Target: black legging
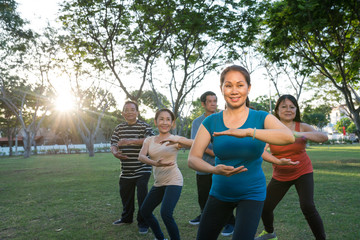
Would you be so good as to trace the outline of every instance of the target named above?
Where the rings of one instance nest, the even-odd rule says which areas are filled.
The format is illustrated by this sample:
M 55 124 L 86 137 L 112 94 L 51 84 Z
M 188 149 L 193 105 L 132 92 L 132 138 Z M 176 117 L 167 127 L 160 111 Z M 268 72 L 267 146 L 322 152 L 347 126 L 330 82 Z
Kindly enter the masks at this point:
M 282 182 L 272 178 L 267 187 L 267 194 L 262 214 L 262 219 L 264 227 L 267 232 L 272 233 L 274 230 L 273 224 L 274 220 L 274 216 L 273 212 L 276 207 L 281 200 L 292 185 L 295 185 L 299 198 L 300 206 L 303 213 L 316 239 L 319 240 L 326 239 L 326 237 L 322 220 L 315 206 L 313 198 L 314 194 L 314 188 L 313 173 L 309 173 L 301 176 L 295 180 Z
M 236 217 L 233 235 L 231 239 L 238 240 L 253 240 L 259 223 L 262 210 L 263 206 L 263 201 L 247 200 L 240 200 L 236 202 L 226 202 L 219 200 L 214 197 L 210 195 L 205 206 L 203 213 L 202 213 L 197 235 L 197 240 L 217 240 L 221 230 L 226 223 L 229 218 L 233 213 L 233 210 L 236 209 Z

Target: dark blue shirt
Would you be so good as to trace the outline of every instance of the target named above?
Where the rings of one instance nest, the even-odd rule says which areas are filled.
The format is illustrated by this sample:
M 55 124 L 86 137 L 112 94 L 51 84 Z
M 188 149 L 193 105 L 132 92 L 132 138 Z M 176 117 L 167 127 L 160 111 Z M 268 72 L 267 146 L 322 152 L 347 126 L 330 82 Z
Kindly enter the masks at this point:
M 266 180 L 261 165 L 263 160 L 262 155 L 265 145 L 265 143 L 256 139 L 253 140 L 252 137 L 239 138 L 231 136 L 222 136 L 214 137 L 212 136 L 213 132 L 220 132 L 230 129 L 225 126 L 223 119 L 223 111 L 209 116 L 203 121 L 203 125 L 207 129 L 211 136 L 211 141 L 213 144 L 213 148 L 215 155 L 215 165 L 222 164 L 237 167 L 243 165 L 249 170 L 229 177 L 213 174 L 213 180 L 210 195 L 222 201 L 234 202 L 240 200 L 251 200 L 264 201 L 266 194 Z M 265 119 L 268 114 L 267 112 L 249 109 L 249 114 L 247 119 L 243 125 L 238 129 L 245 129 L 249 128 L 264 129 L 264 123 Z

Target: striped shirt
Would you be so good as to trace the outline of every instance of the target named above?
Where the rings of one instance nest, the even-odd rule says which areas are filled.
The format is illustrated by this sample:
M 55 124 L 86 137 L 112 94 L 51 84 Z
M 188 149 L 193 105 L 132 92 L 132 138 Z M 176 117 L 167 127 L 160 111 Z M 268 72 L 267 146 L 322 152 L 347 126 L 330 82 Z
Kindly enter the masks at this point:
M 139 161 L 138 158 L 139 153 L 143 145 L 117 146 L 118 141 L 122 139 L 139 139 L 148 137 L 154 135 L 153 131 L 149 124 L 139 120 L 134 124 L 130 126 L 127 122 L 121 123 L 116 127 L 113 134 L 111 138 L 111 145 L 118 147 L 119 151 L 122 151 L 122 154 L 126 155 L 129 159 L 120 159 L 121 163 L 121 169 L 120 178 L 133 179 L 141 176 L 142 174 L 147 173 L 151 174 L 152 167 Z

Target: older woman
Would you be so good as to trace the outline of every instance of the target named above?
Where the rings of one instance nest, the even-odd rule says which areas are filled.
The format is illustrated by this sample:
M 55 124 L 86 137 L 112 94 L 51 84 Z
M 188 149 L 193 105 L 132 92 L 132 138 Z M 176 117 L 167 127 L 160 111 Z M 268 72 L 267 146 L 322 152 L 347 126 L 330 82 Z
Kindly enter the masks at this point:
M 323 223 L 321 218 L 315 207 L 313 196 L 314 196 L 314 191 L 313 168 L 310 159 L 305 150 L 307 140 L 318 142 L 325 142 L 328 138 L 325 133 L 319 132 L 309 125 L 305 123 L 301 122 L 299 106 L 296 99 L 291 95 L 283 95 L 278 100 L 274 109 L 275 115 L 279 120 L 293 132 L 296 139 L 295 143 L 285 146 L 278 146 L 269 144 L 272 155 L 264 155 L 264 159 L 274 161 L 282 159 L 289 159 L 300 163 L 295 166 L 281 166 L 273 165 L 273 176 L 267 187 L 267 194 L 262 215 L 262 218 L 265 229 L 255 240 L 277 240 L 273 225 L 274 219 L 273 211 L 292 185 L 295 185 L 299 198 L 301 209 L 316 239 L 326 239 Z

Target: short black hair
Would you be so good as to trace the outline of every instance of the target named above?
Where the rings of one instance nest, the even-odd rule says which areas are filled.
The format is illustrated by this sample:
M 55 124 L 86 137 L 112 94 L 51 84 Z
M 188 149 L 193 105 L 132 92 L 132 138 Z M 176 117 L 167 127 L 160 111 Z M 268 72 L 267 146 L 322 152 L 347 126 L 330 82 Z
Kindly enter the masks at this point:
M 206 101 L 207 96 L 215 96 L 217 98 L 216 94 L 214 92 L 210 91 L 207 91 L 201 95 L 200 100 L 201 102 L 205 103 Z
M 138 104 L 136 102 L 129 100 L 125 102 L 123 106 L 123 112 L 124 110 L 124 109 L 127 104 L 131 104 L 135 105 L 136 111 L 138 112 L 139 111 L 138 108 Z

